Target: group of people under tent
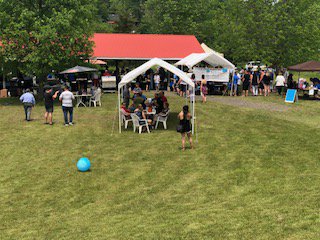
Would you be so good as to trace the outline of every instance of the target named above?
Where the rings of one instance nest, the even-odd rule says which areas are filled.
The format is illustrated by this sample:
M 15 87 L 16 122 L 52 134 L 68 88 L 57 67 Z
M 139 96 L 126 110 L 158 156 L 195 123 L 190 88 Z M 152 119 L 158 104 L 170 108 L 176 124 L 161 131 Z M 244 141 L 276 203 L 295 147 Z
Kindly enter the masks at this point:
M 144 95 L 139 83 L 136 83 L 135 88 L 131 91 L 130 84 L 125 85 L 123 92 L 123 101 L 120 110 L 126 119 L 130 119 L 132 114 L 136 114 L 141 121 L 147 120 L 148 124 L 152 129 L 155 126 L 158 116 L 166 116 L 169 111 L 169 105 L 167 97 L 165 95 L 164 91 L 155 92 L 154 97 L 155 98 L 149 99 Z M 190 143 L 190 148 L 193 148 L 192 138 L 191 133 L 192 132 L 191 123 L 192 116 L 189 110 L 189 105 L 184 105 L 182 111 L 178 115 L 179 124 L 181 127 L 179 131 L 181 133 L 182 141 L 182 150 L 185 150 L 185 139 L 187 136 Z M 154 108 L 155 110 L 154 114 L 146 114 L 151 112 Z
M 125 85 L 123 92 L 123 100 L 120 111 L 121 110 L 126 119 L 130 119 L 132 113 L 136 114 L 142 121 L 147 120 L 148 124 L 154 129 L 158 116 L 163 116 L 163 117 L 167 115 L 169 111 L 169 104 L 166 96 L 165 95 L 164 91 L 160 91 L 155 93 L 153 98 L 147 98 L 144 94 L 138 82 L 133 90 L 130 89 L 130 84 Z

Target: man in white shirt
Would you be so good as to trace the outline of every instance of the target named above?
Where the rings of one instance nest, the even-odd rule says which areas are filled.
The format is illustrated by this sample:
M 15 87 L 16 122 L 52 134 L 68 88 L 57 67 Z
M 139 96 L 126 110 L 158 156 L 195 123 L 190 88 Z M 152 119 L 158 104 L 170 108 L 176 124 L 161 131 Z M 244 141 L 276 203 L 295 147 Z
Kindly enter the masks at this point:
M 276 84 L 276 87 L 279 95 L 281 96 L 282 94 L 283 89 L 285 85 L 285 78 L 282 73 L 281 71 L 278 76 L 277 76 L 275 80 Z
M 69 91 L 67 86 L 65 86 L 63 91 L 60 96 L 59 99 L 62 103 L 62 108 L 64 115 L 65 126 L 73 125 L 73 101 L 75 98 L 72 92 Z M 68 112 L 69 114 L 69 121 L 68 119 Z

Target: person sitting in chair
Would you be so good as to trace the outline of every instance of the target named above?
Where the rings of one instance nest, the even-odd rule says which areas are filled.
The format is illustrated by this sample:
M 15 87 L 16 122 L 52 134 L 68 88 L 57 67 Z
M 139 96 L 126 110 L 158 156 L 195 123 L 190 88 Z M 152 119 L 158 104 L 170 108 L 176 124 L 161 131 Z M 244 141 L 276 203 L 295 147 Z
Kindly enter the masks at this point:
M 165 117 L 167 114 L 169 110 L 169 104 L 168 102 L 164 102 L 163 107 L 164 107 L 160 113 L 154 115 L 152 125 L 154 125 L 154 127 L 157 121 L 158 116 L 160 116 Z
M 126 108 L 126 104 L 124 101 L 121 106 L 121 110 L 124 116 L 126 117 L 130 117 L 130 113 L 131 113 L 129 109 Z
M 143 107 L 142 104 L 137 105 L 139 106 L 134 110 L 134 113 L 138 116 L 140 120 L 146 120 L 147 119 L 144 109 L 143 111 Z M 148 119 L 148 124 L 152 122 L 153 121 Z M 141 121 L 143 122 L 145 121 Z

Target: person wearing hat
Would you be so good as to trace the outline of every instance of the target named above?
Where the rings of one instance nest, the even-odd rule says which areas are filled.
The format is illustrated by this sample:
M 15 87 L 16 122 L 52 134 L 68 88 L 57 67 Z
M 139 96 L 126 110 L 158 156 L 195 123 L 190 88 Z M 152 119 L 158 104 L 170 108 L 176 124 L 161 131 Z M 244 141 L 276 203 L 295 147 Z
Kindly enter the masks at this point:
M 25 115 L 25 119 L 26 121 L 30 121 L 31 119 L 31 114 L 32 108 L 35 104 L 35 99 L 33 95 L 30 91 L 30 89 L 26 89 L 25 93 L 20 97 L 20 101 L 23 103 L 24 107 Z
M 46 111 L 44 116 L 45 118 L 45 124 L 49 124 L 52 125 L 53 113 L 53 104 L 54 98 L 55 100 L 57 96 L 59 92 L 60 91 L 56 91 L 55 93 L 53 93 L 52 88 L 48 87 L 45 89 L 44 98 L 45 107 Z

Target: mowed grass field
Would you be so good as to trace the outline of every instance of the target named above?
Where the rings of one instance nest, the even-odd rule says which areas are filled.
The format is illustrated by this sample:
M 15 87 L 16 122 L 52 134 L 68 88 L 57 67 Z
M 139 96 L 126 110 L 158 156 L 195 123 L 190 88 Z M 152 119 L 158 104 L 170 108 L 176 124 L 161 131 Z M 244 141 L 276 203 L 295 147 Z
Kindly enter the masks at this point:
M 320 126 L 320 101 L 300 101 L 296 104 L 287 104 L 279 97 L 235 98 L 239 101 L 263 105 L 274 104 L 275 110 L 230 105 L 213 101 L 231 97 L 209 97 L 207 104 L 196 103 L 198 139 L 193 150 L 181 151 L 180 135 L 174 130 L 177 123 L 176 116 L 185 102 L 182 98 L 173 95 L 168 97 L 171 110 L 168 130 L 156 130 L 149 134 L 134 134 L 131 127 L 119 135 L 116 111 L 117 96 L 113 94 L 103 95 L 103 104 L 101 108 L 75 108 L 75 126 L 64 127 L 61 108 L 56 105 L 53 126 L 43 124 L 44 107 L 42 103 L 37 104 L 32 115 L 35 121 L 25 123 L 23 109 L 16 99 L 0 99 L 0 239 L 233 239 L 320 239 Z M 76 170 L 77 159 L 84 156 L 91 160 L 92 167 L 90 172 L 82 173 Z M 283 110 L 276 111 L 277 106 Z

